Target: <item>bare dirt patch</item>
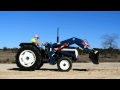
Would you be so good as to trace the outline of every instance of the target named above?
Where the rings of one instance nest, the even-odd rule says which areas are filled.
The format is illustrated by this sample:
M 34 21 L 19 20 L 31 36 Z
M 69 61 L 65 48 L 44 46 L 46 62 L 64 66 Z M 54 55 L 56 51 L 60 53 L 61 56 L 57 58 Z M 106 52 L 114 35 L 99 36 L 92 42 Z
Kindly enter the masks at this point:
M 72 69 L 68 72 L 59 72 L 56 65 L 49 65 L 48 63 L 43 65 L 43 67 L 41 67 L 41 69 L 33 71 L 20 71 L 18 67 L 17 68 L 16 64 L 0 64 L 0 79 L 120 79 L 120 63 L 116 62 L 118 63 L 109 62 L 111 63 L 107 62 L 103 62 L 105 63 L 101 63 L 98 65 L 96 65 L 92 63 L 73 63 Z

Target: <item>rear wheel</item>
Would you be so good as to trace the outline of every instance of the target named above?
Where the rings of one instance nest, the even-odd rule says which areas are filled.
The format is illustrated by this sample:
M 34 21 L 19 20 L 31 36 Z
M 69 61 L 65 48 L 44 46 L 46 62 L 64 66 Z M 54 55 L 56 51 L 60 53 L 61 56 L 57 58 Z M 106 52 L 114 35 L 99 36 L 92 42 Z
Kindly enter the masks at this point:
M 37 70 L 39 70 L 43 65 L 43 61 L 41 61 L 41 62 L 36 69 Z
M 30 71 L 33 70 L 37 69 L 41 63 L 41 55 L 39 51 L 35 46 L 27 45 L 28 46 L 24 46 L 19 49 L 16 55 L 16 63 L 18 67 L 22 70 Z
M 70 71 L 72 67 L 72 63 L 71 59 L 66 57 L 63 57 L 59 59 L 57 63 L 58 70 L 61 71 Z

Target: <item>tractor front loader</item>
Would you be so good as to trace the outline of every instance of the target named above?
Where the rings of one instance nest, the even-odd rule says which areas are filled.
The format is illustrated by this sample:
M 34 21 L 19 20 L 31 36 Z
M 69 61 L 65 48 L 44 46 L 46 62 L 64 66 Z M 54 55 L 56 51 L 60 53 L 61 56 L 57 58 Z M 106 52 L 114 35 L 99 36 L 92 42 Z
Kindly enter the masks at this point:
M 31 43 L 20 43 L 20 47 L 17 53 L 15 59 L 16 57 L 16 63 L 18 67 L 22 70 L 23 70 L 27 71 L 40 69 L 44 64 L 45 63 L 50 63 L 48 64 L 53 65 L 57 64 L 58 70 L 61 71 L 67 71 L 71 70 L 72 66 L 72 63 L 77 61 L 78 55 L 78 50 L 77 52 L 76 48 L 71 48 L 70 45 L 75 44 L 82 48 L 83 49 L 87 52 L 89 53 L 89 57 L 90 59 L 93 63 L 94 64 L 99 64 L 98 60 L 99 56 L 99 52 L 93 49 L 91 49 L 89 44 L 85 41 L 81 39 L 74 37 L 67 39 L 60 42 L 54 43 L 53 44 L 51 43 L 46 42 L 44 45 L 45 47 L 45 49 L 42 48 Z

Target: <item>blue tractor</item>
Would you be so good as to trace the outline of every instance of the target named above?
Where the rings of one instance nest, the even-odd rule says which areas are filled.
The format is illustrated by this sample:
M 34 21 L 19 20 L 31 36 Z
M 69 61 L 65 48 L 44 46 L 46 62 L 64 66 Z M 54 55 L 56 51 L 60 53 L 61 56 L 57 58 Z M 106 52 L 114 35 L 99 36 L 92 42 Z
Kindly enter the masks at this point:
M 89 44 L 84 40 L 74 37 L 64 40 L 60 42 L 59 43 L 59 38 L 57 35 L 57 43 L 52 43 L 54 44 L 46 42 L 44 45 L 45 48 L 43 48 L 32 43 L 20 43 L 20 47 L 15 57 L 16 58 L 15 61 L 17 65 L 21 70 L 28 71 L 40 69 L 44 64 L 45 63 L 50 63 L 48 64 L 53 65 L 57 64 L 58 70 L 61 71 L 67 71 L 71 70 L 72 66 L 72 63 L 77 61 L 78 59 L 78 52 L 76 48 L 70 47 L 70 45 L 75 44 L 79 46 L 79 47 L 83 49 L 87 52 L 89 53 L 89 57 L 90 59 L 93 63 L 94 64 L 99 64 L 98 60 L 99 56 L 99 52 L 97 50 L 91 49 Z

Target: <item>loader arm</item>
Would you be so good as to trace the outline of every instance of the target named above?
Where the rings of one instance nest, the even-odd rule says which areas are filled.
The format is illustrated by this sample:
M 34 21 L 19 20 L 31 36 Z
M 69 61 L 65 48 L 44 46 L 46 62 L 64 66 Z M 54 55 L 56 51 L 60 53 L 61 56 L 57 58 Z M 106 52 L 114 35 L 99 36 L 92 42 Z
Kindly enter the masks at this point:
M 76 44 L 77 45 L 89 53 L 91 52 L 91 50 L 88 46 L 84 44 L 85 41 L 81 39 L 74 37 L 60 42 L 62 44 L 67 43 L 69 45 Z
M 99 56 L 99 52 L 94 50 L 95 49 L 91 49 L 89 44 L 83 40 L 75 37 L 74 37 L 67 39 L 60 42 L 59 44 L 55 43 L 51 46 L 55 47 L 61 45 L 66 45 L 67 44 L 69 46 L 73 44 L 75 44 L 82 48 L 83 49 L 88 53 L 89 53 L 89 57 L 91 61 L 95 64 L 99 64 L 98 60 Z M 64 47 L 63 46 L 63 48 L 64 48 Z M 59 49 L 59 48 L 58 47 L 58 49 Z M 62 49 L 62 48 L 61 47 L 61 49 Z

